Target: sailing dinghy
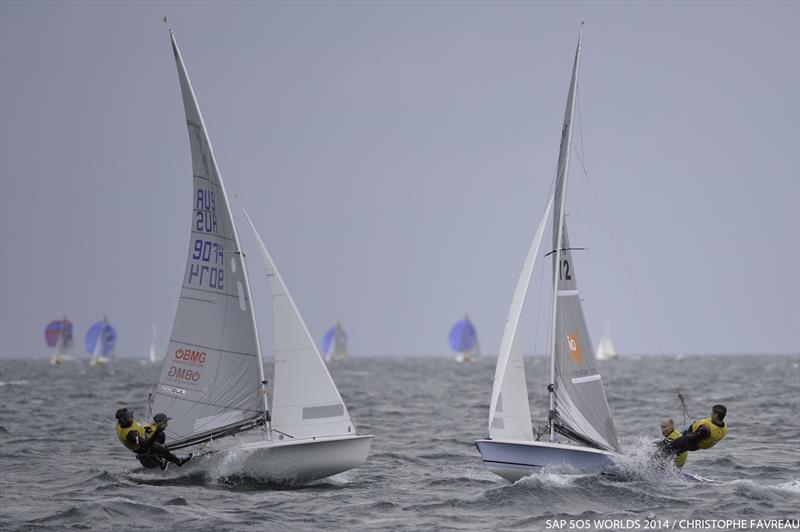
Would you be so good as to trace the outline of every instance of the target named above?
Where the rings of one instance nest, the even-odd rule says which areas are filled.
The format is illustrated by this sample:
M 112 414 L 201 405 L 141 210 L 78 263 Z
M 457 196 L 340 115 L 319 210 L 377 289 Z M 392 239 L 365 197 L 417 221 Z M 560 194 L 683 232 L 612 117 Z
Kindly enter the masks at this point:
M 494 473 L 513 482 L 543 468 L 582 472 L 607 472 L 613 468 L 614 458 L 619 455 L 619 442 L 588 333 L 576 280 L 575 265 L 571 252 L 564 215 L 566 189 L 569 165 L 573 118 L 582 39 L 579 35 L 563 126 L 554 195 L 549 201 L 530 248 L 513 297 L 499 351 L 490 405 L 488 438 L 476 441 L 476 445 L 487 468 Z M 549 254 L 553 259 L 553 282 L 550 385 L 547 441 L 538 441 L 533 434 L 520 335 L 518 329 L 520 315 L 537 255 L 551 210 L 553 210 L 553 249 Z
M 603 361 L 609 360 L 617 357 L 618 355 L 615 349 L 612 339 L 610 326 L 610 322 L 608 319 L 605 324 L 604 330 L 597 348 L 596 351 L 596 359 Z
M 156 338 L 156 325 L 154 322 L 152 325 L 152 331 L 151 342 L 148 359 L 150 363 L 156 363 L 162 361 L 164 357 L 164 352 L 159 350 L 157 347 Z
M 116 329 L 109 323 L 105 315 L 102 320 L 95 323 L 87 332 L 85 344 L 87 352 L 92 355 L 90 365 L 95 366 L 104 364 L 110 361 L 114 355 L 114 349 L 117 337 Z
M 351 469 L 365 462 L 373 436 L 358 435 L 342 398 L 268 252 L 248 217 L 264 261 L 272 296 L 275 337 L 275 365 L 271 411 L 268 404 L 267 389 L 244 255 L 230 210 L 229 203 L 198 105 L 174 35 L 170 30 L 171 42 L 176 62 L 190 141 L 193 171 L 192 216 L 189 249 L 178 305 L 162 371 L 149 406 L 152 413 L 164 413 L 172 419 L 165 433 L 168 449 L 192 448 L 197 456 L 188 467 L 236 462 L 236 474 L 283 483 L 300 484 Z
M 328 330 L 322 340 L 322 351 L 326 359 L 331 361 L 344 360 L 348 359 L 349 355 L 347 345 L 347 336 L 338 320 L 335 325 Z
M 51 364 L 61 364 L 70 358 L 68 356 L 73 344 L 73 324 L 64 317 L 60 320 L 54 320 L 47 325 L 45 331 L 45 338 L 47 346 L 53 348 L 53 353 L 51 359 Z
M 457 353 L 455 359 L 458 362 L 472 362 L 476 356 L 480 356 L 480 346 L 475 328 L 467 315 L 465 317 L 454 324 L 448 336 L 449 345 L 453 351 Z

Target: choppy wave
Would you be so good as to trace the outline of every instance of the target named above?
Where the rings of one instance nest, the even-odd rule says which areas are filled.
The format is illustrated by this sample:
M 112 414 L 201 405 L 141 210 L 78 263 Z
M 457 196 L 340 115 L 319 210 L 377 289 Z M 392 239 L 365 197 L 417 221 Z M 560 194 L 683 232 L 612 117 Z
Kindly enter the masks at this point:
M 240 530 L 541 530 L 552 519 L 732 518 L 797 518 L 800 505 L 800 429 L 795 416 L 800 407 L 796 359 L 770 359 L 771 371 L 759 357 L 715 357 L 711 368 L 700 356 L 681 360 L 644 358 L 640 361 L 619 359 L 607 365 L 609 399 L 614 409 L 624 453 L 615 476 L 571 474 L 565 470 L 544 470 L 511 484 L 486 470 L 472 442 L 485 436 L 488 396 L 494 372 L 493 360 L 481 360 L 467 367 L 444 359 L 362 359 L 329 366 L 360 431 L 376 434 L 368 461 L 358 468 L 303 486 L 287 486 L 264 481 L 242 470 L 243 455 L 234 453 L 207 460 L 201 457 L 184 468 L 170 467 L 166 473 L 140 468 L 133 455 L 115 440 L 113 411 L 124 404 L 141 413 L 147 391 L 159 372 L 158 366 L 115 360 L 113 371 L 76 364 L 4 363 L 0 391 L 0 530 L 116 529 L 131 526 L 165 529 Z M 673 390 L 678 381 L 684 390 L 702 390 L 695 396 L 685 392 L 691 413 L 699 417 L 716 401 L 727 401 L 730 435 L 712 449 L 691 453 L 684 470 L 652 463 L 652 443 L 660 439 L 658 419 L 665 414 L 681 420 L 682 410 Z M 532 359 L 528 386 L 535 424 L 546 418 L 547 397 L 542 360 Z M 740 395 L 742 382 L 748 382 L 748 395 Z M 785 427 L 781 434 L 763 428 Z

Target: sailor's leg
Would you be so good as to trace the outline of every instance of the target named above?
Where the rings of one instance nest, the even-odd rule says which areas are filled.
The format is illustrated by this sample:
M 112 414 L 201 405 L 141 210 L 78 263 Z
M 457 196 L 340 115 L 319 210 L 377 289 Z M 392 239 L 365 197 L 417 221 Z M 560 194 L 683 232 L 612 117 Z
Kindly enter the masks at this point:
M 150 449 L 151 454 L 165 459 L 172 463 L 179 464 L 181 463 L 181 459 L 180 459 L 175 455 L 170 452 L 162 443 L 154 442 Z

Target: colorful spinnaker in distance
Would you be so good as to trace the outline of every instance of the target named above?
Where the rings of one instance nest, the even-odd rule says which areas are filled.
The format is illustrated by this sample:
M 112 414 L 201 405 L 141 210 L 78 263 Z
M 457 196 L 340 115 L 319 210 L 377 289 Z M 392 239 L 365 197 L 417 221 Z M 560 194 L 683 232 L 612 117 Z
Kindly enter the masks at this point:
M 336 324 L 329 329 L 323 338 L 322 343 L 322 349 L 324 357 L 328 360 L 346 360 L 349 356 L 347 345 L 347 336 L 340 324 L 337 320 Z
M 47 346 L 53 348 L 53 354 L 51 360 L 51 364 L 60 364 L 64 362 L 73 345 L 73 324 L 64 317 L 63 319 L 50 322 L 46 327 L 45 332 L 45 338 Z
M 464 319 L 460 320 L 454 324 L 449 335 L 449 344 L 452 350 L 457 353 L 456 360 L 460 362 L 469 362 L 476 356 L 480 356 L 480 347 L 475 328 L 466 314 Z
M 113 357 L 115 344 L 117 337 L 117 332 L 104 315 L 103 320 L 99 321 L 92 325 L 87 333 L 85 345 L 87 352 L 93 355 L 89 365 L 98 365 L 109 361 Z

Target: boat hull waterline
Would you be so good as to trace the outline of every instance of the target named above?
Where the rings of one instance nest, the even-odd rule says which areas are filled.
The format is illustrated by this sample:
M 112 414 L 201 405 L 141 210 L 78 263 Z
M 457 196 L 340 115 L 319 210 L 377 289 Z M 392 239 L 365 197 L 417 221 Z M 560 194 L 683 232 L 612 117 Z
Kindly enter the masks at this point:
M 491 472 L 512 482 L 516 481 L 524 477 L 543 470 L 574 473 L 613 473 L 615 466 L 615 458 L 622 456 L 619 453 L 574 445 L 546 442 L 528 441 L 507 441 L 483 439 L 475 442 L 485 465 Z
M 240 437 L 213 442 L 210 448 L 199 453 L 196 459 L 182 469 L 170 467 L 170 472 L 194 473 L 200 470 L 213 475 L 226 476 L 241 476 L 279 484 L 300 485 L 343 472 L 359 466 L 366 461 L 374 436 L 370 435 L 344 436 L 297 440 L 288 439 L 280 440 L 267 440 L 265 435 L 256 438 L 248 437 Z

